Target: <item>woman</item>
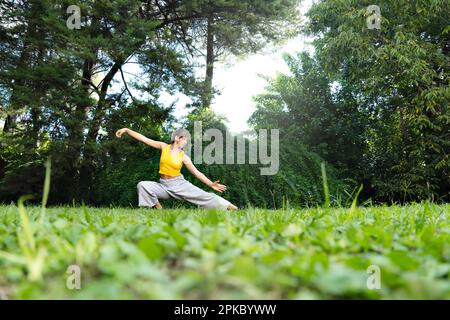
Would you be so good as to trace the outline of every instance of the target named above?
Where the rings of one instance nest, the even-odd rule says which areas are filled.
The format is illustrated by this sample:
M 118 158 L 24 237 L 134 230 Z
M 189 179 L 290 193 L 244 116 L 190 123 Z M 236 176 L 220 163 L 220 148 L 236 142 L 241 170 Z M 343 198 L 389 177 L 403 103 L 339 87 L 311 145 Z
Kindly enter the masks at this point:
M 187 130 L 182 128 L 173 132 L 170 144 L 150 139 L 128 128 L 123 128 L 116 131 L 116 135 L 119 139 L 125 133 L 137 140 L 142 142 L 154 148 L 162 150 L 160 161 L 160 176 L 159 183 L 154 181 L 140 181 L 137 186 L 139 199 L 139 206 L 146 206 L 158 209 L 163 209 L 159 200 L 173 198 L 180 200 L 184 200 L 197 205 L 203 208 L 212 208 L 234 210 L 239 209 L 227 200 L 213 193 L 209 193 L 197 187 L 186 180 L 180 172 L 183 164 L 185 164 L 187 168 L 194 176 L 207 185 L 218 192 L 222 192 L 227 189 L 225 185 L 219 184 L 219 180 L 213 182 L 209 179 L 194 166 L 190 158 L 186 155 L 182 149 L 187 143 L 190 136 Z

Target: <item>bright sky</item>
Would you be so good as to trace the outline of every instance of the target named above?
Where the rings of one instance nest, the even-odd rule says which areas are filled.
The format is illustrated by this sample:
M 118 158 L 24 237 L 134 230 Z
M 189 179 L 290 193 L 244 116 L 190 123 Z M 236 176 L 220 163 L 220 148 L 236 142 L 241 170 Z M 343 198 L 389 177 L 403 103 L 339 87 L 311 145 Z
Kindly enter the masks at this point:
M 248 129 L 247 121 L 256 108 L 255 104 L 252 97 L 263 92 L 268 82 L 259 75 L 268 76 L 271 78 L 275 77 L 277 73 L 289 73 L 289 70 L 282 57 L 283 51 L 292 54 L 301 51 L 305 48 L 305 42 L 299 37 L 291 40 L 284 46 L 272 53 L 254 55 L 227 68 L 223 63 L 217 65 L 217 69 L 214 81 L 214 84 L 222 93 L 216 97 L 212 106 L 216 112 L 224 114 L 229 120 L 228 126 L 231 132 L 237 133 Z

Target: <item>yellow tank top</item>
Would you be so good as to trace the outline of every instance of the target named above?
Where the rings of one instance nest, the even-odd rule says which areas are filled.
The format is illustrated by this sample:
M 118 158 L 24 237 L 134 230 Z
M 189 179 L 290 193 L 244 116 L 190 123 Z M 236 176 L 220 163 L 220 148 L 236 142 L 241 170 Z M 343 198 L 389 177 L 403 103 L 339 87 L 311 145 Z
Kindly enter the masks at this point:
M 180 175 L 180 172 L 183 164 L 182 160 L 184 153 L 184 151 L 180 151 L 178 155 L 175 157 L 172 156 L 170 150 L 170 144 L 168 144 L 163 148 L 160 159 L 160 168 L 159 172 L 160 174 L 164 174 L 170 176 L 176 176 Z

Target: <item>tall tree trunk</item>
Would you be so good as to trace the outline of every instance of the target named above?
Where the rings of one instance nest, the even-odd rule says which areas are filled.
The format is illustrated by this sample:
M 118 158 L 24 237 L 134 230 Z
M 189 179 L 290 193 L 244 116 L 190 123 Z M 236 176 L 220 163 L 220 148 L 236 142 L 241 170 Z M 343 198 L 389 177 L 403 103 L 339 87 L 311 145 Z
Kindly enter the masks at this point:
M 40 104 L 40 99 L 36 99 L 31 107 L 32 130 L 31 132 L 32 138 L 30 142 L 34 148 L 37 148 L 39 143 L 39 132 L 41 129 L 42 124 L 41 113 L 42 108 Z M 43 42 L 39 42 L 38 55 L 35 63 L 33 67 L 35 68 L 38 67 L 44 63 L 44 59 L 46 52 Z M 47 88 L 45 84 L 38 83 L 40 84 L 34 84 L 32 90 L 35 90 L 37 94 L 34 96 L 40 97 L 45 95 Z M 40 29 L 38 32 L 42 32 Z
M 96 151 L 98 132 L 106 110 L 111 104 L 106 98 L 109 86 L 116 73 L 120 70 L 125 60 L 120 60 L 115 62 L 103 80 L 100 92 L 99 100 L 95 107 L 93 119 L 90 123 L 85 142 L 83 146 L 83 158 L 80 164 L 80 180 L 81 190 L 84 190 L 83 198 L 88 201 L 91 193 L 92 184 L 92 180 L 94 172 L 94 163 Z
M 114 77 L 122 66 L 125 60 L 121 58 L 121 60 L 115 62 L 103 80 L 100 92 L 99 100 L 94 111 L 94 116 L 90 124 L 88 133 L 87 134 L 85 146 L 84 158 L 89 158 L 92 154 L 92 146 L 95 145 L 98 136 L 98 132 L 106 110 L 111 104 L 106 98 L 109 87 Z
M 73 165 L 78 166 L 81 159 L 81 154 L 83 146 L 84 140 L 84 130 L 86 126 L 87 112 L 91 105 L 87 103 L 79 102 L 76 106 L 70 122 L 67 126 L 69 133 L 67 146 L 71 155 Z M 95 61 L 92 59 L 85 59 L 83 65 L 81 82 L 84 94 L 87 100 L 90 94 L 90 85 L 92 78 L 93 69 L 95 65 Z M 95 56 L 97 51 L 94 51 Z
M 205 87 L 202 102 L 204 108 L 210 106 L 212 98 L 212 85 L 214 65 L 215 56 L 214 55 L 214 33 L 213 26 L 214 20 L 212 14 L 209 14 L 207 21 L 207 49 L 206 64 L 206 68 Z
M 11 115 L 7 115 L 7 116 L 4 123 L 3 130 L 4 133 L 10 132 L 15 128 L 17 121 L 17 114 L 13 114 Z

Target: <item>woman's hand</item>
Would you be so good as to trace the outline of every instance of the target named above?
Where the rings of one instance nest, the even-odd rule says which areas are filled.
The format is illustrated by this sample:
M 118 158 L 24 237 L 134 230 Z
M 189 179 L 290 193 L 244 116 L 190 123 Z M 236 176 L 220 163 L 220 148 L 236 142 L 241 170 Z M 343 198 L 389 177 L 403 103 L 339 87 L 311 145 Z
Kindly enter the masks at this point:
M 226 190 L 226 186 L 221 184 L 219 184 L 219 181 L 221 180 L 217 180 L 212 183 L 210 187 L 219 192 L 222 192 Z
M 128 128 L 123 128 L 116 131 L 116 137 L 121 138 L 122 135 L 127 132 Z

